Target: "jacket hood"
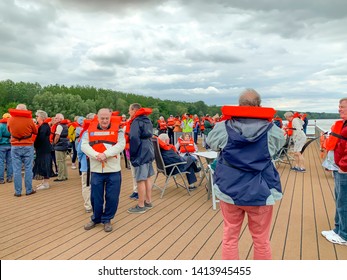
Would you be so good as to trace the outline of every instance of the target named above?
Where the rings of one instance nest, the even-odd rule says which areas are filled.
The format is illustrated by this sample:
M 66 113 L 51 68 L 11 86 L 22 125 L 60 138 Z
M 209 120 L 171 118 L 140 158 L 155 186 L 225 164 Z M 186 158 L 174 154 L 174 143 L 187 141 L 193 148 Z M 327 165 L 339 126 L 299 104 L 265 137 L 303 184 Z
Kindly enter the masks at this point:
M 269 126 L 272 126 L 272 123 L 264 119 L 242 118 L 232 118 L 228 123 L 227 125 L 232 129 L 241 135 L 249 141 L 251 141 L 251 142 L 255 141 L 261 136 L 268 131 Z

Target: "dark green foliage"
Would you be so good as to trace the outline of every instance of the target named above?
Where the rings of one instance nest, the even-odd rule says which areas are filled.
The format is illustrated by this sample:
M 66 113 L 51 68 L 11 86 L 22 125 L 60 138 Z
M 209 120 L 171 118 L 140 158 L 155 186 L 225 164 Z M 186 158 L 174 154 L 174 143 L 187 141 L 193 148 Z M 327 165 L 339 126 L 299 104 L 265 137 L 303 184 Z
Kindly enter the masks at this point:
M 153 112 L 150 116 L 151 120 L 155 123 L 159 116 L 169 117 L 169 115 L 180 116 L 185 113 L 201 116 L 208 114 L 212 116 L 216 114 L 221 114 L 220 107 L 215 105 L 211 106 L 206 105 L 203 101 L 199 101 L 191 103 L 178 101 L 166 100 L 130 93 L 126 93 L 105 89 L 100 89 L 89 86 L 72 86 L 68 87 L 63 85 L 51 85 L 43 87 L 37 83 L 14 82 L 10 80 L 0 81 L 0 114 L 7 112 L 9 108 L 15 108 L 17 104 L 24 103 L 34 113 L 39 109 L 46 111 L 51 117 L 58 113 L 62 113 L 67 118 L 71 120 L 76 116 L 85 116 L 91 112 L 95 113 L 101 108 L 110 108 L 123 114 L 128 115 L 129 104 L 138 103 L 145 107 L 153 108 Z M 339 114 L 306 112 L 309 119 L 334 119 L 339 118 Z M 283 118 L 284 111 L 278 111 L 277 114 Z

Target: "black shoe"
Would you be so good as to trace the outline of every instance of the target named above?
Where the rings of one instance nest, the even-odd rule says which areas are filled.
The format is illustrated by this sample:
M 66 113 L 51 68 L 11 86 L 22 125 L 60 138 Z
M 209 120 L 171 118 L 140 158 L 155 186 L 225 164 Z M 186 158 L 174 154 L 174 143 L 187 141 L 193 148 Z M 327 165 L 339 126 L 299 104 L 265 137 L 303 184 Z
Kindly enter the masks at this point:
M 134 200 L 138 200 L 138 193 L 137 192 L 133 192 L 129 197 L 129 198 Z
M 13 179 L 11 178 L 7 178 L 6 182 L 9 183 L 13 182 Z
M 53 181 L 57 182 L 66 181 L 68 179 L 54 179 Z
M 33 190 L 31 192 L 26 194 L 27 196 L 30 195 L 37 193 L 35 192 L 37 191 Z
M 14 196 L 17 197 L 21 197 L 21 194 L 18 194 L 14 193 Z
M 193 185 L 194 186 L 189 186 L 188 190 L 189 189 L 191 191 L 196 189 L 197 187 Z

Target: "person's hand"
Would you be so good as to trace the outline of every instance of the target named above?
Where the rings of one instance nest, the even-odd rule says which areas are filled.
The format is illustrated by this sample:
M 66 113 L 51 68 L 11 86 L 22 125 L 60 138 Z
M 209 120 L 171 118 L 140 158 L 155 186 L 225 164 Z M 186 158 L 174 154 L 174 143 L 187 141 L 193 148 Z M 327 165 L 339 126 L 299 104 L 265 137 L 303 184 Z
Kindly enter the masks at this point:
M 99 153 L 96 157 L 96 158 L 99 162 L 103 162 L 106 161 L 107 158 L 105 154 L 103 153 Z

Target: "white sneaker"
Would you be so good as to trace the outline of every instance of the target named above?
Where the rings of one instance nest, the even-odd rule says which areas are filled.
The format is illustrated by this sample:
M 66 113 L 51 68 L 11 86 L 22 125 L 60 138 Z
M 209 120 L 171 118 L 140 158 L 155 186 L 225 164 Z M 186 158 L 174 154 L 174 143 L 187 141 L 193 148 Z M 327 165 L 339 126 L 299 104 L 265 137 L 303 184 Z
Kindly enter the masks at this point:
M 72 164 L 71 168 L 73 169 L 77 169 L 76 165 L 74 164 Z
M 342 238 L 337 234 L 333 235 L 328 235 L 327 234 L 326 239 L 332 243 L 336 244 L 341 245 L 347 246 L 347 241 Z
M 328 231 L 323 231 L 321 232 L 322 236 L 327 237 L 329 235 L 338 235 L 333 231 L 335 230 L 330 230 Z
M 38 190 L 42 190 L 49 189 L 49 185 L 46 185 L 42 184 L 40 185 L 35 189 Z

